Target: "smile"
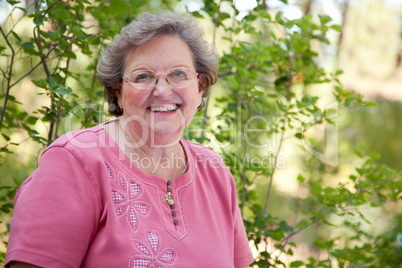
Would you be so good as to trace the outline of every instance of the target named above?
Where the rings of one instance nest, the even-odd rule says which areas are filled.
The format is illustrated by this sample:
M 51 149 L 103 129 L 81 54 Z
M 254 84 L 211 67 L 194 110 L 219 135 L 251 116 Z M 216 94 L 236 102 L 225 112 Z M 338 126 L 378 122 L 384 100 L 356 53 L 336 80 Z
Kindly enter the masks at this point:
M 181 105 L 179 104 L 175 104 L 173 105 L 156 106 L 154 106 L 148 107 L 149 110 L 153 112 L 168 112 L 175 111 L 181 107 Z

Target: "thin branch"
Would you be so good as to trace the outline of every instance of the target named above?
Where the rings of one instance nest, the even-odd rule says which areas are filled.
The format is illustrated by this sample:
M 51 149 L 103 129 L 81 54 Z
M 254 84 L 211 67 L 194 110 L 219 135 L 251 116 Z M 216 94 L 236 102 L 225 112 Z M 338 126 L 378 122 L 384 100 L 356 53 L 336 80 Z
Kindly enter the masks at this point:
M 340 31 L 339 38 L 337 42 L 337 58 L 339 62 L 339 58 L 342 48 L 344 39 L 345 27 L 347 22 L 349 10 L 349 5 L 350 0 L 345 0 L 343 4 L 342 11 L 342 30 Z
M 38 49 L 39 53 L 44 54 L 43 52 L 42 41 L 41 36 L 39 32 L 39 26 L 36 26 L 33 31 L 34 38 L 36 42 Z M 50 121 L 48 136 L 48 142 L 51 142 L 52 140 L 55 122 L 55 120 L 53 117 Z M 42 56 L 41 57 L 42 61 L 41 61 L 45 71 L 47 78 L 49 79 L 51 75 L 46 59 Z M 51 109 L 53 109 L 54 97 L 54 95 L 51 91 L 50 94 L 51 106 L 50 104 Z M 38 32 L 38 35 L 35 33 Z
M 101 47 L 103 43 L 102 39 L 101 41 L 100 48 L 99 48 L 97 56 L 95 62 L 95 68 L 93 68 L 93 71 L 91 85 L 91 92 L 93 92 L 95 85 L 97 74 L 96 76 L 97 72 L 96 67 L 98 63 L 99 58 L 101 53 Z
M 251 115 L 251 113 L 247 106 L 244 102 L 241 97 L 241 95 L 235 93 L 235 95 L 237 98 L 237 99 L 241 105 L 246 110 L 247 114 Z
M 2 27 L 0 27 L 0 31 L 7 44 L 11 51 L 10 63 L 9 70 L 9 74 L 7 78 L 5 74 L 3 78 L 7 80 L 7 87 L 6 92 L 4 97 L 4 101 L 0 118 L 0 128 L 2 127 L 2 123 L 4 118 L 8 100 L 9 99 L 11 78 L 12 77 L 13 65 L 15 54 L 15 52 L 7 37 L 4 32 Z
M 70 50 L 71 52 L 72 45 L 75 40 L 74 36 L 73 38 L 72 36 L 71 41 L 62 52 L 58 57 L 58 60 L 54 68 L 54 71 L 52 75 L 53 76 L 55 75 L 58 68 L 58 66 L 59 66 L 64 54 L 65 54 L 67 50 Z M 67 60 L 68 62 L 70 58 L 68 56 Z
M 232 27 L 234 30 L 234 28 L 236 24 L 236 0 L 233 0 L 232 5 L 233 9 L 232 18 Z M 233 40 L 233 35 L 234 35 L 233 31 L 230 31 L 229 35 L 231 40 Z
M 15 27 L 22 19 L 27 13 L 27 11 L 28 10 L 24 9 L 24 12 L 20 18 L 14 23 L 9 31 L 6 36 L 8 39 L 8 37 L 13 31 Z M 11 14 L 17 7 L 15 6 L 10 12 L 9 14 Z
M 289 62 L 290 66 L 289 75 L 288 84 L 286 88 L 286 97 L 287 101 L 290 101 L 291 97 L 291 89 L 293 82 L 293 78 L 292 76 L 294 67 L 293 62 L 293 57 L 290 52 L 289 57 Z M 290 51 L 290 48 L 289 49 Z
M 202 126 L 201 133 L 201 137 L 205 137 L 205 130 L 206 122 L 208 121 L 207 112 L 209 105 L 209 97 L 207 97 L 205 101 L 205 105 L 203 113 Z
M 282 244 L 281 251 L 283 252 L 284 247 L 288 244 L 290 238 L 299 233 L 308 227 L 312 225 L 320 219 L 320 217 L 316 216 L 312 221 L 305 225 L 292 232 L 289 234 L 283 239 L 284 243 Z
M 54 137 L 55 139 L 58 138 L 58 132 L 59 126 L 61 119 L 61 101 L 59 101 L 57 105 L 57 115 L 55 129 L 54 133 Z M 63 80 L 63 85 L 66 85 L 67 75 L 69 67 L 70 62 L 70 58 L 67 58 L 65 70 L 66 74 Z M 69 46 L 71 52 L 72 46 L 72 42 Z M 63 55 L 65 52 L 64 50 Z M 61 97 L 62 99 L 62 96 Z
M 263 0 L 259 1 L 257 1 L 259 7 L 266 11 L 268 11 L 269 8 L 268 7 L 267 2 L 269 1 Z
M 5 95 L 5 90 L 4 92 L 5 86 L 5 82 L 7 81 L 6 76 L 6 71 L 5 71 L 2 69 L 0 69 L 1 72 L 4 79 L 2 79 L 2 87 L 1 85 L 2 89 L 2 94 Z
M 284 251 L 285 246 L 288 244 L 290 238 L 299 233 L 308 227 L 312 225 L 317 222 L 320 218 L 319 216 L 316 216 L 311 222 L 305 225 L 290 233 L 283 239 L 283 241 L 282 245 L 280 249 L 281 251 L 279 255 L 283 253 Z M 308 218 L 309 217 L 305 216 L 298 220 L 293 226 L 294 229 L 300 222 L 301 222 Z M 322 206 L 316 211 L 322 211 L 324 208 Z
M 42 13 L 42 17 L 44 17 L 54 5 L 61 3 L 61 1 L 57 0 L 59 1 L 56 1 L 50 5 L 49 5 L 47 9 L 42 12 L 40 13 Z M 47 3 L 48 4 L 49 4 L 48 0 Z
M 274 160 L 272 171 L 270 175 L 270 179 L 267 193 L 264 210 L 264 212 L 267 216 L 268 212 L 270 199 L 272 188 L 273 181 L 276 170 L 277 163 L 280 150 L 281 151 L 282 146 L 285 132 L 286 131 L 282 130 L 281 135 L 280 141 L 279 142 L 279 146 L 276 152 L 276 154 Z M 284 123 L 285 125 L 285 122 Z
M 40 62 L 39 62 L 25 74 L 22 76 L 12 84 L 11 83 L 10 88 L 14 86 L 27 76 L 33 72 L 34 70 L 42 64 L 43 60 L 45 60 L 50 54 L 60 43 L 61 42 L 58 42 L 54 44 L 51 49 L 49 49 L 47 54 L 42 58 L 41 58 Z
M 247 180 L 246 173 L 246 169 L 245 165 L 242 165 L 242 170 L 240 174 L 242 181 L 242 192 L 241 196 L 242 200 L 241 205 L 241 213 L 243 219 L 244 205 L 245 207 L 246 197 L 246 186 Z M 245 158 L 246 157 L 248 146 L 247 142 L 244 142 L 244 149 L 243 147 L 244 152 L 243 154 Z
M 207 112 L 209 105 L 209 97 L 207 97 L 205 103 L 205 105 L 203 113 L 202 128 L 201 137 L 204 137 L 205 133 L 205 129 L 206 123 L 208 119 L 207 116 Z M 214 26 L 212 39 L 213 37 L 212 43 L 215 48 L 216 44 L 216 39 L 217 23 L 218 20 L 220 15 L 220 4 L 219 2 L 218 7 L 216 21 L 213 18 Z
M 39 53 L 44 54 L 43 52 L 42 41 L 41 37 L 39 33 L 39 26 L 36 26 L 33 30 L 34 39 L 38 48 Z M 44 56 L 40 56 L 42 60 L 41 61 L 42 64 L 46 73 L 47 78 L 49 78 L 51 75 L 49 68 L 47 64 L 46 59 Z M 38 36 L 36 33 L 38 30 Z

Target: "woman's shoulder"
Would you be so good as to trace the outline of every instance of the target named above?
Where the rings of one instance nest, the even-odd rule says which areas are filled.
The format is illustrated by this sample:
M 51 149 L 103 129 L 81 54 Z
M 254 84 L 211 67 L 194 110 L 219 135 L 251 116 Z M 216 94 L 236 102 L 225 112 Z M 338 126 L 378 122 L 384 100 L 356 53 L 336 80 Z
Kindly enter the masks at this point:
M 218 153 L 211 149 L 203 145 L 185 140 L 184 140 L 187 145 L 190 152 L 191 156 L 197 164 L 198 165 L 201 163 L 208 164 L 207 166 L 213 167 L 217 167 L 222 168 L 226 170 L 227 168 L 226 163 L 227 165 L 227 159 L 222 158 Z
M 197 156 L 210 158 L 211 157 L 217 158 L 221 158 L 219 154 L 211 149 L 203 145 L 183 139 L 182 141 L 188 146 L 188 148 L 193 155 L 195 154 Z
M 52 148 L 59 147 L 63 147 L 75 150 L 76 149 L 88 149 L 98 147 L 100 142 L 102 139 L 100 133 L 103 129 L 103 124 L 101 124 L 90 128 L 82 129 L 78 129 L 69 131 L 59 137 L 53 142 L 49 146 L 45 151 L 46 151 Z

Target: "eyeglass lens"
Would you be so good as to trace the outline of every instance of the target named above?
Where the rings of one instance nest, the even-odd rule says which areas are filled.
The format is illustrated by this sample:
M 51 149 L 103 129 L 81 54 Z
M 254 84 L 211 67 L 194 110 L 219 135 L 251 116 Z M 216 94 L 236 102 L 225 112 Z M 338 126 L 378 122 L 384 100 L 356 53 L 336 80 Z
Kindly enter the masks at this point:
M 176 68 L 168 69 L 167 73 L 162 73 L 156 74 L 155 72 L 148 70 L 139 70 L 134 72 L 129 75 L 126 79 L 132 86 L 139 90 L 148 90 L 154 87 L 158 81 L 161 74 L 165 74 L 168 82 L 173 86 L 177 88 L 182 88 L 187 86 L 192 83 L 194 79 L 197 74 L 186 68 L 180 67 Z

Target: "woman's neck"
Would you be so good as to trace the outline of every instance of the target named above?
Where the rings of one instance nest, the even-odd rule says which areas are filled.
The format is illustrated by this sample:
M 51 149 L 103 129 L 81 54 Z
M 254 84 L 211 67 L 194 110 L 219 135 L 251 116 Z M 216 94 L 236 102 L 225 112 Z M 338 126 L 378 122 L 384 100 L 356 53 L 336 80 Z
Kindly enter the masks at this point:
M 161 139 L 144 139 L 137 136 L 135 131 L 130 131 L 131 126 L 122 126 L 121 120 L 117 120 L 105 126 L 105 129 L 118 145 L 127 157 L 140 169 L 146 173 L 172 180 L 179 176 L 187 170 L 187 162 L 184 151 L 180 143 L 180 137 L 173 141 L 169 141 Z M 162 144 L 161 141 L 167 142 Z

